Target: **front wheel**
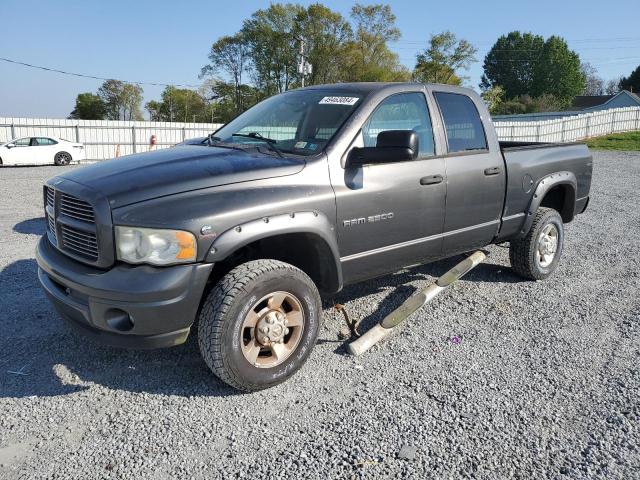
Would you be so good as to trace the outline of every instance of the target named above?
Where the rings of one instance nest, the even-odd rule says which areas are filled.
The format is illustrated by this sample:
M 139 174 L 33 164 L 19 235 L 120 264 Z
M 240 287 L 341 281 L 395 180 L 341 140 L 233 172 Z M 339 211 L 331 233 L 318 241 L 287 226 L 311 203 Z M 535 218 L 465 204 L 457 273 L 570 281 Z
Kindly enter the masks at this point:
M 225 275 L 208 295 L 204 302 L 198 321 L 198 342 L 201 353 L 209 368 L 224 382 L 242 391 L 256 391 L 279 384 L 294 374 L 304 364 L 316 342 L 322 310 L 319 293 L 314 283 L 304 272 L 289 264 L 274 260 L 255 260 L 238 266 Z
M 72 160 L 72 158 L 70 154 L 66 152 L 62 151 L 64 152 L 59 152 L 55 155 L 54 160 L 55 165 L 60 166 L 65 166 L 70 164 Z
M 563 249 L 564 233 L 562 217 L 555 209 L 540 207 L 536 212 L 530 231 L 523 239 L 512 241 L 510 245 L 510 262 L 513 270 L 522 277 L 533 280 L 542 280 L 551 275 L 557 267 Z

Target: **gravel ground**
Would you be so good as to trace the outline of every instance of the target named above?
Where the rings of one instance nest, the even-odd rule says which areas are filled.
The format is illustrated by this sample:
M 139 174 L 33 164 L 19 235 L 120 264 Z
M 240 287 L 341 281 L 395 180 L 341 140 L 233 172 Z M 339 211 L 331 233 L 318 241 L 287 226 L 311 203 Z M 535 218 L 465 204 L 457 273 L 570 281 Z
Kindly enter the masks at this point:
M 587 212 L 566 228 L 565 253 L 556 274 L 544 282 L 523 282 L 509 271 L 507 249 L 492 246 L 489 260 L 416 315 L 392 337 L 355 361 L 336 337 L 342 320 L 326 301 L 320 340 L 304 369 L 282 386 L 254 394 L 238 394 L 209 374 L 193 340 L 173 349 L 150 352 L 123 351 L 96 346 L 72 334 L 54 313 L 37 283 L 34 247 L 44 228 L 41 203 L 41 183 L 61 170 L 52 167 L 0 169 L 0 229 L 0 478 L 214 478 L 253 477 L 314 479 L 403 477 L 426 478 L 640 478 L 640 340 L 640 262 L 638 254 L 640 227 L 640 153 L 596 153 L 592 201 Z M 351 316 L 365 318 L 365 327 L 373 325 L 410 295 L 456 262 L 451 260 L 408 270 L 348 288 L 334 300 L 345 304 Z

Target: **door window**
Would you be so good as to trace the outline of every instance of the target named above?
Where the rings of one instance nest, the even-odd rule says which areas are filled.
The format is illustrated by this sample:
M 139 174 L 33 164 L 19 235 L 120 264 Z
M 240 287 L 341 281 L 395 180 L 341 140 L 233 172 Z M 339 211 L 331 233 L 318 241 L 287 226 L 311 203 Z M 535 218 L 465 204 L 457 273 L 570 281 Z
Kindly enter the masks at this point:
M 18 139 L 13 143 L 17 146 L 29 146 L 30 142 L 31 139 L 27 137 L 28 138 L 22 138 Z
M 449 153 L 478 150 L 487 150 L 487 143 L 485 134 L 481 119 L 477 109 L 471 98 L 465 95 L 441 92 L 433 92 L 441 112 L 446 131 L 448 147 Z
M 435 155 L 434 146 L 433 131 L 425 96 L 419 92 L 414 92 L 393 95 L 383 101 L 376 109 L 365 124 L 362 130 L 364 147 L 376 147 L 378 133 L 393 130 L 412 130 L 417 133 L 419 140 L 419 156 L 422 157 Z
M 49 138 L 41 137 L 35 137 L 37 138 L 33 138 L 33 140 L 32 145 L 43 146 L 55 145 L 57 142 Z

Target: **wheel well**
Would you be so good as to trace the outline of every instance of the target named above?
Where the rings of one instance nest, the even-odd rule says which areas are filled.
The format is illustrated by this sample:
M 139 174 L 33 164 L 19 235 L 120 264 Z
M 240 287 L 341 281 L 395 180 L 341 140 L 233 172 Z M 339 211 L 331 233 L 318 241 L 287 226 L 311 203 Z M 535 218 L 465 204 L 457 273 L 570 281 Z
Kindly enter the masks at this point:
M 567 184 L 561 184 L 553 187 L 546 193 L 539 206 L 552 208 L 559 212 L 565 224 L 573 220 L 575 203 L 575 193 L 573 187 Z
M 215 285 L 220 279 L 236 266 L 251 260 L 264 259 L 275 259 L 291 264 L 306 273 L 314 282 L 321 293 L 334 293 L 340 289 L 337 268 L 333 253 L 327 242 L 317 235 L 309 233 L 292 233 L 290 234 L 283 234 L 258 240 L 236 250 L 222 261 L 215 264 L 209 279 L 210 286 Z

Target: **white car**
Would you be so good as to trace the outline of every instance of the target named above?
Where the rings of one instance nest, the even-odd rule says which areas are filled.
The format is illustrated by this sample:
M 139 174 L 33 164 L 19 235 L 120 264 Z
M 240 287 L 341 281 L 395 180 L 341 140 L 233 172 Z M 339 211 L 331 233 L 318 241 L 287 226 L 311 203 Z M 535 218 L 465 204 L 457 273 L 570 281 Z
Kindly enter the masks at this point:
M 15 139 L 0 145 L 0 165 L 40 165 L 53 164 L 62 166 L 85 159 L 85 151 L 84 146 L 80 143 L 71 142 L 57 137 L 45 136 L 35 136 Z

